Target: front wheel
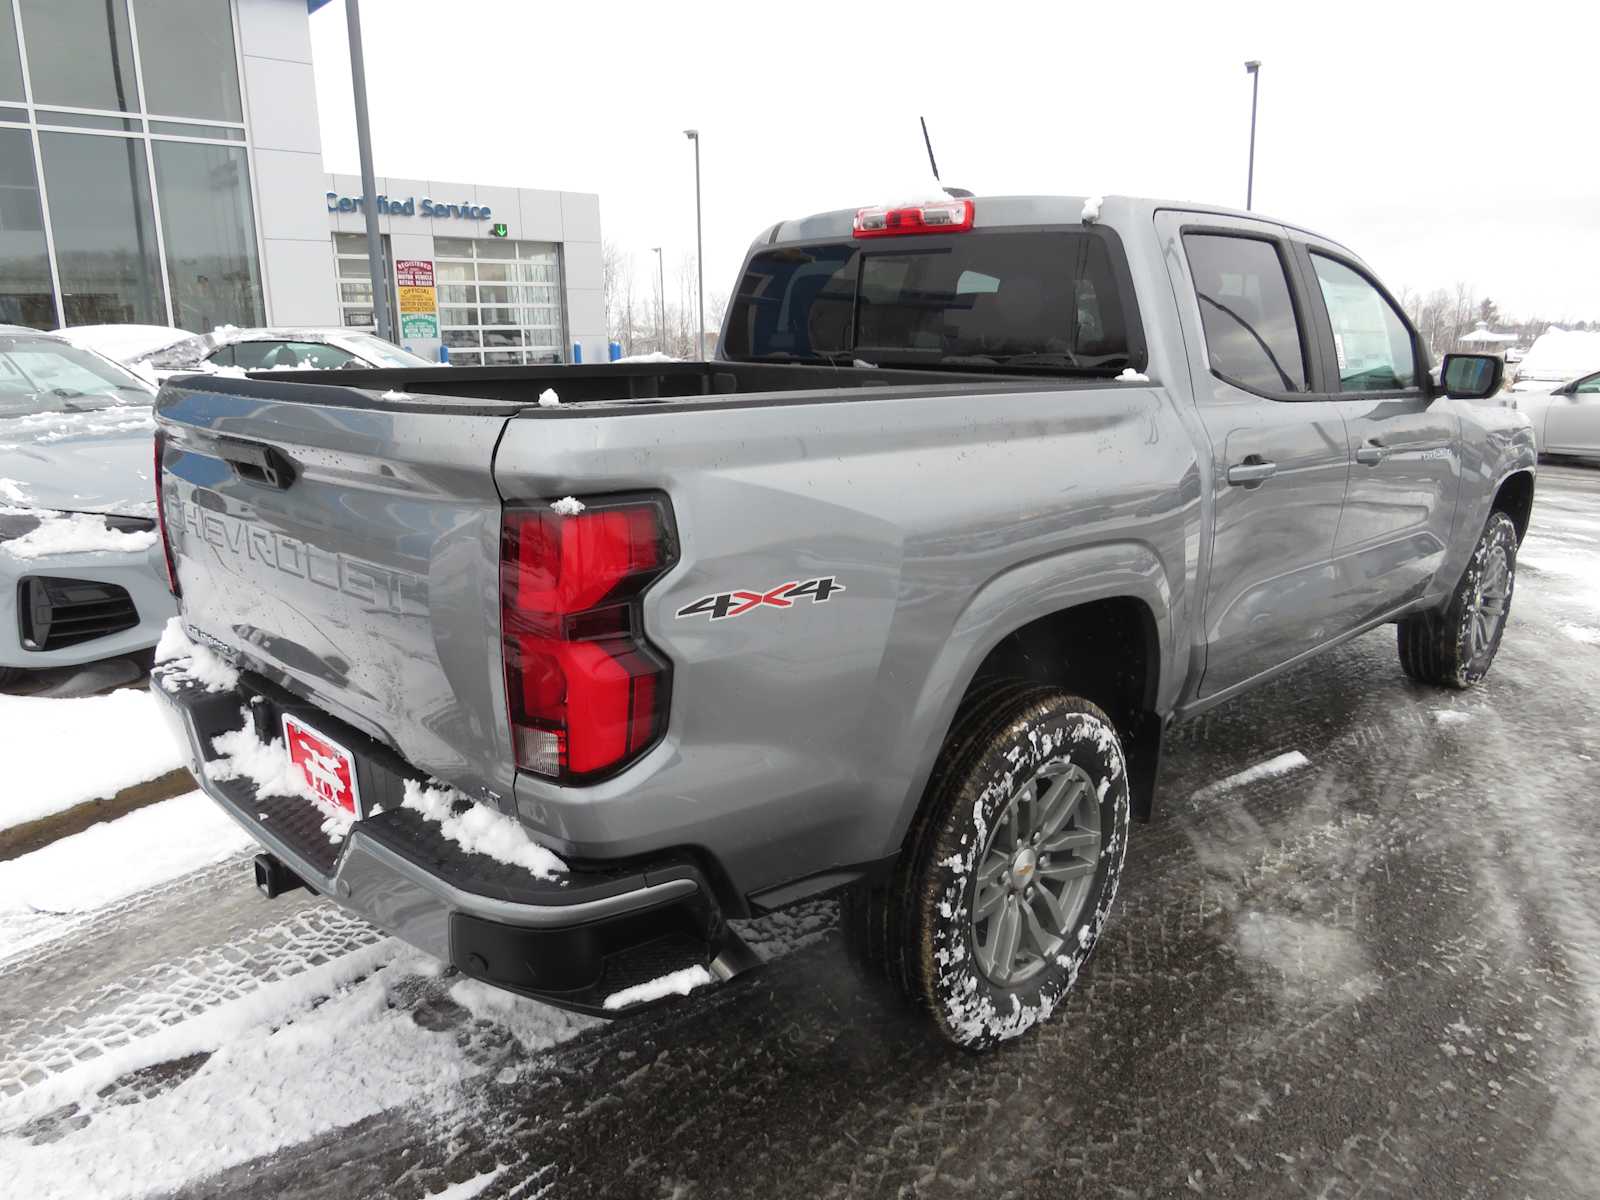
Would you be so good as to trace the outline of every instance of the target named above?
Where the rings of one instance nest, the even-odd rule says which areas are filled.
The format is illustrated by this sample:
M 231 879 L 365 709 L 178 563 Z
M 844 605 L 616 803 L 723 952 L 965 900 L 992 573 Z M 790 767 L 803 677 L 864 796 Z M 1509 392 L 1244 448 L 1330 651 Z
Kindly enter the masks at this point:
M 874 931 L 882 965 L 913 1001 L 928 1011 L 944 1038 L 978 1051 L 1021 1034 L 1048 1017 L 1074 983 L 1100 935 L 1116 894 L 1128 834 L 1129 790 L 1121 742 L 1111 720 L 1096 705 L 1053 689 L 1027 687 L 962 721 L 946 741 L 895 884 L 884 892 L 854 899 L 860 919 Z
M 1468 565 L 1446 605 L 1437 611 L 1414 614 L 1398 624 L 1398 652 L 1405 673 L 1420 682 L 1458 689 L 1470 688 L 1487 674 L 1501 642 L 1513 596 L 1518 545 L 1516 527 L 1508 515 L 1498 511 L 1491 514 Z

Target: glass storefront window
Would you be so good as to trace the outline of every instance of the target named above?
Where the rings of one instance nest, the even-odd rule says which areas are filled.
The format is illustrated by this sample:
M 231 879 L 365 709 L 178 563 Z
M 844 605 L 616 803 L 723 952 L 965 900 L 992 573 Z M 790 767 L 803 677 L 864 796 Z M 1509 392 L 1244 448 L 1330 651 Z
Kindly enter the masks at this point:
M 154 146 L 156 180 L 162 208 L 162 222 L 175 325 L 203 332 L 225 323 L 252 327 L 263 323 L 262 292 L 245 147 L 157 141 Z
M 34 103 L 109 110 L 138 111 L 139 104 L 127 12 L 123 0 L 19 0 Z M 193 63 L 185 63 L 183 69 L 193 69 Z M 228 59 L 234 61 L 231 44 Z
M 0 129 L 0 323 L 23 325 L 51 330 L 57 326 L 52 284 L 31 137 L 27 130 Z
M 166 316 L 144 144 L 138 139 L 65 133 L 41 133 L 40 146 L 66 324 L 165 324 Z
M 0 99 L 21 100 L 25 98 L 20 62 L 19 47 L 12 8 L 8 3 L 0 13 Z
M 146 105 L 151 113 L 231 121 L 243 120 L 230 5 L 212 0 L 135 0 L 134 6 Z

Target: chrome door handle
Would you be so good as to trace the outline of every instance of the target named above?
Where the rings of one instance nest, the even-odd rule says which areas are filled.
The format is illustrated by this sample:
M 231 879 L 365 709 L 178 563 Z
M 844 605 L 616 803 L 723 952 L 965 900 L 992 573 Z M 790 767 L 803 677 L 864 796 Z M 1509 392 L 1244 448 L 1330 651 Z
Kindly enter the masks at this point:
M 1355 456 L 1357 463 L 1365 465 L 1376 465 L 1381 463 L 1391 454 L 1389 449 L 1374 441 L 1358 448 Z
M 1263 461 L 1257 456 L 1252 455 L 1242 462 L 1229 467 L 1227 471 L 1227 480 L 1230 485 L 1239 486 L 1249 486 L 1258 485 L 1275 474 L 1277 467 L 1275 463 Z

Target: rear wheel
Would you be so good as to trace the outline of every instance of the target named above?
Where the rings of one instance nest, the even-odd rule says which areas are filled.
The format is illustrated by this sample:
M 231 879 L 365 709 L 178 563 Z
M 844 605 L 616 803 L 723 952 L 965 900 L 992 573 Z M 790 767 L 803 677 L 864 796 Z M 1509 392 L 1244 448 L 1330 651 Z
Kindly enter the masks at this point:
M 855 893 L 847 906 L 856 945 L 916 1003 L 927 1010 L 946 1039 L 969 1049 L 983 1049 L 1020 1034 L 1047 1017 L 1069 989 L 1092 951 L 1115 897 L 1128 832 L 1129 794 L 1121 743 L 1109 718 L 1093 704 L 1053 689 L 1028 687 L 1014 689 L 962 721 L 947 740 L 894 883 L 880 891 Z
M 1491 514 L 1468 565 L 1444 608 L 1407 617 L 1398 624 L 1398 652 L 1404 671 L 1417 681 L 1462 690 L 1475 684 L 1487 674 L 1497 652 L 1508 617 L 1514 588 L 1517 547 L 1516 526 L 1507 514 L 1498 511 Z

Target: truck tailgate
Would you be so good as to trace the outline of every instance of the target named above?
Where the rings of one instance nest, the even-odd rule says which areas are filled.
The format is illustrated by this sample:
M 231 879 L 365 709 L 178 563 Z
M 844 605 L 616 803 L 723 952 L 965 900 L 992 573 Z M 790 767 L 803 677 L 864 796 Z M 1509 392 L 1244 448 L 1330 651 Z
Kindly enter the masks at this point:
M 158 401 L 165 514 L 182 594 L 182 620 L 191 635 L 400 751 L 413 764 L 477 795 L 511 796 L 513 779 L 498 636 L 498 564 L 501 509 L 491 470 L 495 445 L 518 404 L 385 395 L 325 384 L 187 377 L 165 386 Z

